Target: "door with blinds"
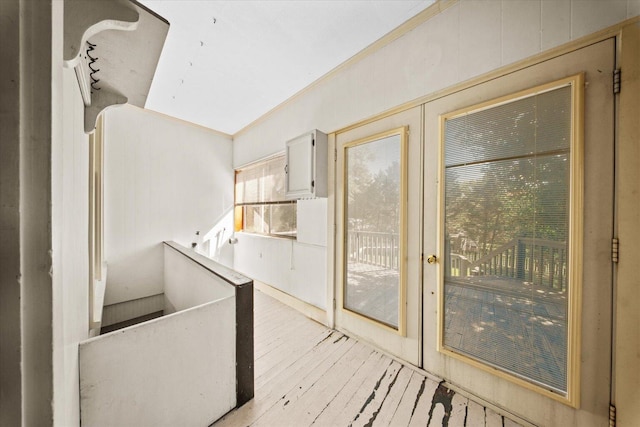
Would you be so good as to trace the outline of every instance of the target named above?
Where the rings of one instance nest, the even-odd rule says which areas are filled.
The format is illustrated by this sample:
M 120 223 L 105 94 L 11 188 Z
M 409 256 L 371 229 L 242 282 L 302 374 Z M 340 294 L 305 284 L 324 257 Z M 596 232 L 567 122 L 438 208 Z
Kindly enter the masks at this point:
M 431 263 L 424 263 L 424 368 L 538 425 L 605 425 L 608 419 L 611 348 L 611 322 L 612 266 L 609 253 L 613 231 L 614 109 L 612 79 L 615 62 L 615 43 L 612 39 L 563 55 L 425 104 L 424 250 Z
M 397 356 L 416 365 L 420 364 L 421 288 L 419 255 L 420 233 L 419 196 L 420 174 L 421 108 L 417 107 L 335 135 L 336 137 L 337 159 L 336 190 L 337 225 L 336 266 L 336 303 L 335 320 L 336 328 L 360 337 Z

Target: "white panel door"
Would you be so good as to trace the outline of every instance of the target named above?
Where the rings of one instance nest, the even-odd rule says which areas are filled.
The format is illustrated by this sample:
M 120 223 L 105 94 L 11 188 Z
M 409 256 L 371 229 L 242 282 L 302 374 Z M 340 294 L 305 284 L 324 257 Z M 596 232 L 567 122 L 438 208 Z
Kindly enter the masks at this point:
M 608 424 L 610 386 L 612 265 L 610 251 L 613 233 L 614 99 L 611 79 L 615 65 L 615 41 L 610 39 L 427 103 L 424 107 L 424 187 L 423 228 L 425 260 L 423 265 L 424 327 L 423 368 L 538 425 L 589 426 Z M 432 253 L 438 258 L 434 264 L 425 261 Z M 584 102 L 584 121 L 578 107 Z

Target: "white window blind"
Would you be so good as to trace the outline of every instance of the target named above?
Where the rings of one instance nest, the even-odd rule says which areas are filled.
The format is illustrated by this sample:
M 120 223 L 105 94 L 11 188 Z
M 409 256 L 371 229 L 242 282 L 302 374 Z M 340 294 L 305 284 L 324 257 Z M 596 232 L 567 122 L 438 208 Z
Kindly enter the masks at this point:
M 446 119 L 444 132 L 445 208 L 444 344 L 446 348 L 563 394 L 567 392 L 568 293 L 573 284 L 567 279 L 571 257 L 569 252 L 570 168 L 572 141 L 572 88 L 565 86 L 483 109 L 474 110 Z
M 236 172 L 235 194 L 236 202 L 236 209 L 242 217 L 242 231 L 281 237 L 295 237 L 297 224 L 296 217 L 296 201 L 285 199 L 285 168 L 286 160 L 284 154 L 237 171 Z
M 284 172 L 285 164 L 285 156 L 280 156 L 237 171 L 236 176 L 236 204 L 243 204 L 262 203 L 286 201 L 285 194 L 285 176 Z

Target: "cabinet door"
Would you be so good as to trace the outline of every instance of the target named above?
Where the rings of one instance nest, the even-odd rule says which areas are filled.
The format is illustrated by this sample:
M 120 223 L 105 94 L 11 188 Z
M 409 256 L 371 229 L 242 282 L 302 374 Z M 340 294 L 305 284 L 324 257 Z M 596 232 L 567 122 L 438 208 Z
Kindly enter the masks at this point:
M 308 133 L 287 142 L 286 153 L 287 162 L 286 171 L 286 198 L 291 199 L 306 197 L 312 197 L 314 194 L 314 172 L 313 168 L 314 158 L 314 148 L 313 143 L 314 137 L 313 133 Z

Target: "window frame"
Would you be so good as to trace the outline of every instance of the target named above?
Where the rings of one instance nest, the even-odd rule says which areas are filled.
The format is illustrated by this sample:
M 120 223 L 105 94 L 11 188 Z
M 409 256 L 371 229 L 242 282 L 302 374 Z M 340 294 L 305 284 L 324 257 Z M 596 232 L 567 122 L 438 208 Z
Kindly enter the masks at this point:
M 104 295 L 104 281 L 105 277 L 104 264 L 104 117 L 101 113 L 96 120 L 96 128 L 89 136 L 89 159 L 88 186 L 89 192 L 88 196 L 89 202 L 88 222 L 89 228 L 88 232 L 89 262 L 89 326 L 91 330 L 101 324 L 101 315 L 102 299 Z
M 527 380 L 502 368 L 463 354 L 445 346 L 444 342 L 445 328 L 445 263 L 439 262 L 438 282 L 437 351 L 445 355 L 462 361 L 475 367 L 560 402 L 578 408 L 580 399 L 580 368 L 581 346 L 583 243 L 584 154 L 584 72 L 483 102 L 474 104 L 439 116 L 439 145 L 438 174 L 439 178 L 438 201 L 438 240 L 439 252 L 446 256 L 445 245 L 445 221 L 446 217 L 445 194 L 445 125 L 447 120 L 506 104 L 567 86 L 571 86 L 571 138 L 569 152 L 569 198 L 568 256 L 567 339 L 567 387 L 566 394 L 562 394 L 532 380 Z
M 244 170 L 248 169 L 286 158 L 284 151 L 251 163 L 239 168 L 235 169 L 234 174 L 234 231 L 255 235 L 293 240 L 297 240 L 297 200 L 283 200 L 265 201 L 243 202 L 238 202 L 238 196 L 236 188 L 238 184 L 238 175 Z M 278 233 L 250 231 L 246 230 L 246 218 L 247 220 L 246 209 L 254 206 L 261 206 L 265 208 L 269 208 L 269 217 L 268 226 L 271 231 L 271 215 L 273 206 L 293 205 L 295 210 L 296 222 L 295 231 L 289 234 L 285 233 Z M 287 179 L 283 168 L 282 173 L 285 180 Z
M 342 266 L 342 278 L 341 289 L 342 295 L 340 307 L 344 312 L 389 331 L 404 337 L 407 337 L 407 310 L 406 305 L 407 283 L 407 220 L 408 210 L 407 206 L 408 190 L 408 126 L 402 126 L 352 141 L 344 144 L 343 151 L 344 164 L 343 169 L 343 204 L 344 208 L 341 221 L 344 232 Z M 387 138 L 396 135 L 400 136 L 400 218 L 398 246 L 399 244 L 398 265 L 399 269 L 398 322 L 398 328 L 354 310 L 346 306 L 347 275 L 348 253 L 347 249 L 348 235 L 348 196 L 347 185 L 349 172 L 347 161 L 349 148 Z

